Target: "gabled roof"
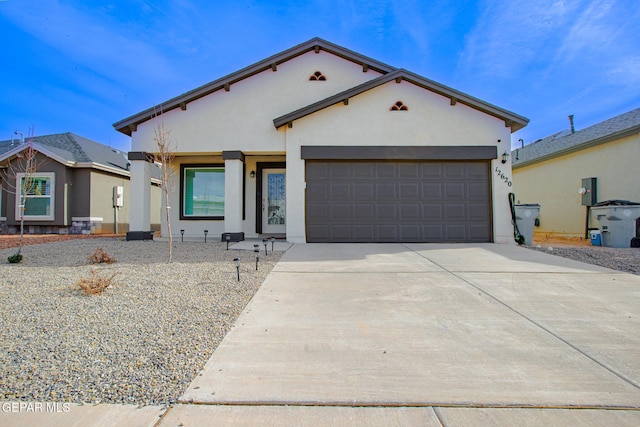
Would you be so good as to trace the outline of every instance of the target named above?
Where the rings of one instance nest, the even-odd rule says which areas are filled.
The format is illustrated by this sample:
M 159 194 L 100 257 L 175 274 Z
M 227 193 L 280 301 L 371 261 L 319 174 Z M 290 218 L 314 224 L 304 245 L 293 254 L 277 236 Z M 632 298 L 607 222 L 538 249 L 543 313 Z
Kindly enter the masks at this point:
M 315 103 L 274 119 L 274 126 L 277 128 L 320 110 L 341 102 L 346 102 L 350 98 L 394 80 L 399 83 L 404 80 L 450 99 L 451 106 L 460 103 L 505 121 L 505 126 L 510 127 L 512 133 L 526 126 L 530 120 L 526 118 L 456 90 L 403 69 L 399 69 Z
M 329 42 L 320 38 L 315 38 L 235 72 L 171 99 L 161 104 L 162 113 L 178 108 L 186 109 L 188 103 L 222 89 L 227 89 L 233 84 L 269 69 L 276 70 L 278 65 L 313 50 L 317 52 L 322 51 L 328 52 L 347 60 L 363 66 L 363 69 L 370 69 L 382 73 L 387 73 L 395 69 L 388 65 Z M 150 108 L 113 124 L 116 130 L 130 136 L 139 124 L 149 120 L 160 113 L 157 108 Z
M 605 143 L 631 135 L 640 133 L 640 108 L 638 108 L 571 134 L 568 130 L 560 132 L 513 151 L 513 168 L 522 167 L 597 145 Z
M 0 161 L 4 161 L 25 149 L 30 142 L 37 151 L 69 167 L 92 167 L 126 175 L 128 175 L 128 162 L 126 158 L 126 153 L 72 133 L 64 133 L 32 137 L 30 141 L 21 142 L 17 140 L 0 141 Z

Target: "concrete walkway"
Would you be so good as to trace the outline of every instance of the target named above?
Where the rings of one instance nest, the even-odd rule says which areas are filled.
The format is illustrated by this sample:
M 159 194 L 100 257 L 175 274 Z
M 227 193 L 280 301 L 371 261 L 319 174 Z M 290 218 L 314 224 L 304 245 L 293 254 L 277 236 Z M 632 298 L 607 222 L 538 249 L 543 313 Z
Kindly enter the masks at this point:
M 513 246 L 499 245 L 362 244 L 310 244 L 293 246 L 282 258 L 202 371 L 183 396 L 181 404 L 168 411 L 161 425 L 203 425 L 214 420 L 220 425 L 608 425 L 640 425 L 640 277 L 592 266 Z
M 109 405 L 71 405 L 53 414 L 1 407 L 0 425 L 86 425 L 195 426 L 212 425 L 319 426 L 328 425 L 511 426 L 640 425 L 640 277 L 505 245 L 349 244 L 312 244 L 292 246 L 279 262 L 201 372 L 174 408 Z

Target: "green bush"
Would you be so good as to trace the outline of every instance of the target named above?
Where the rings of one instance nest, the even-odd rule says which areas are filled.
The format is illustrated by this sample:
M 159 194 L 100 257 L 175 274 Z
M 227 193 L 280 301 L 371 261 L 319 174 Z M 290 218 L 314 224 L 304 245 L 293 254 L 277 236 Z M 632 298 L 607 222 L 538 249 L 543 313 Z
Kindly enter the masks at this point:
M 23 257 L 23 255 L 19 252 L 18 252 L 13 255 L 9 256 L 7 259 L 9 263 L 19 263 L 22 261 Z

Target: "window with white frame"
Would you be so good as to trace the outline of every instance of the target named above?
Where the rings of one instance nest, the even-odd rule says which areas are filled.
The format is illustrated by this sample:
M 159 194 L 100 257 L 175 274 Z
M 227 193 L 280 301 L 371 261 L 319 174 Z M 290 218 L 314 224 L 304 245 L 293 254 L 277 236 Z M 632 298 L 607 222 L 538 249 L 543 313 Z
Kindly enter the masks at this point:
M 55 173 L 39 173 L 27 175 L 23 173 L 18 173 L 16 177 L 17 184 L 16 193 L 16 219 L 19 220 L 24 214 L 24 219 L 29 220 L 54 220 L 55 190 Z
M 224 167 L 215 165 L 181 165 L 181 219 L 224 219 L 225 195 L 225 180 Z

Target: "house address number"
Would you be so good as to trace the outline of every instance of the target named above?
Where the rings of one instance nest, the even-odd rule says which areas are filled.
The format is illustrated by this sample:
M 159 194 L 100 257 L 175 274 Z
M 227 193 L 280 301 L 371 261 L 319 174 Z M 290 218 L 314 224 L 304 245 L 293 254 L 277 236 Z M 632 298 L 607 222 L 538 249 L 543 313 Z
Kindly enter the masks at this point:
M 496 166 L 495 170 L 496 174 L 500 177 L 501 180 L 504 180 L 505 184 L 506 182 L 509 188 L 510 187 L 512 186 L 512 181 Z

